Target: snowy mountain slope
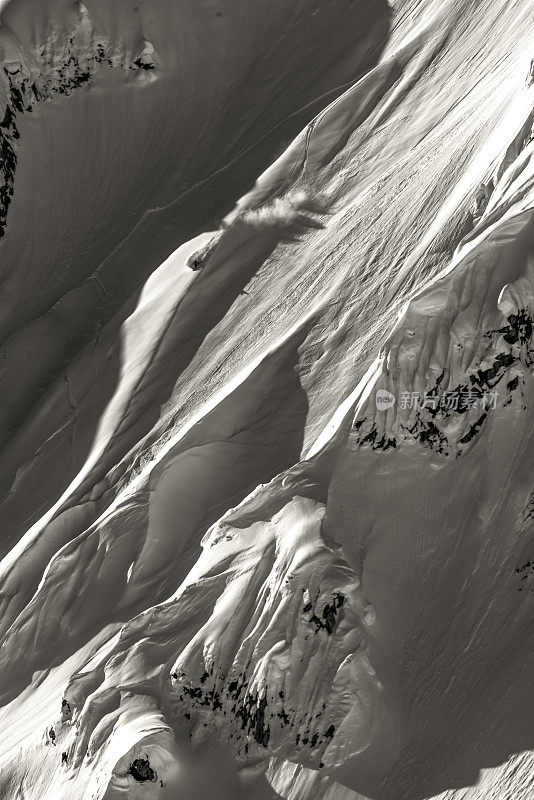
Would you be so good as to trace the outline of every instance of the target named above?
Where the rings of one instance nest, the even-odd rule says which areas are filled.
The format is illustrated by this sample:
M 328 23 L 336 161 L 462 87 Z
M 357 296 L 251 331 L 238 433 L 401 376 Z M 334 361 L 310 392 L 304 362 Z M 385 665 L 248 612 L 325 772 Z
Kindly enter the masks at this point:
M 532 3 L 486 1 L 477 3 L 396 3 L 381 60 L 313 119 L 213 231 L 200 188 L 190 231 L 206 231 L 178 248 L 123 307 L 117 294 L 114 316 L 56 379 L 47 365 L 50 387 L 3 450 L 5 552 L 1 567 L 2 791 L 7 798 L 171 797 L 360 798 L 528 798 L 532 760 L 532 546 L 532 217 Z M 98 293 L 124 276 L 124 259 L 136 251 L 140 273 L 152 271 L 160 233 L 177 209 L 172 198 L 155 228 L 116 211 L 98 214 L 112 252 L 115 223 L 135 232 L 88 285 Z M 242 137 L 247 121 L 237 109 L 216 135 Z M 380 11 L 348 61 L 379 40 Z M 147 73 L 172 68 L 163 46 L 153 47 L 161 65 Z M 378 409 L 378 390 L 394 395 L 394 407 Z M 300 52 L 303 75 L 313 39 L 312 29 Z M 229 180 L 218 210 L 224 215 L 235 185 Z M 316 16 L 300 4 L 295 29 Z M 59 315 L 68 330 L 79 317 L 75 297 L 70 316 Z M 77 87 L 76 96 L 89 97 L 108 88 Z M 16 199 L 15 191 L 2 246 L 8 243 Z M 35 339 L 35 320 L 14 335 Z M 20 384 L 23 397 L 36 373 L 31 367 Z M 200 14 L 224 9 L 225 4 L 204 3 Z M 189 144 L 204 169 L 201 141 Z M 126 90 L 147 93 L 164 80 Z M 328 9 L 343 31 L 342 9 Z M 425 407 L 409 407 L 415 397 L 426 397 Z M 7 358 L 20 361 L 16 341 Z M 156 168 L 139 159 L 157 183 Z M 356 20 L 366 10 L 351 3 Z M 169 164 L 161 150 L 157 170 Z
M 265 4 L 201 2 L 184 3 L 52 3 L 10 2 L 3 12 L 0 60 L 2 64 L 4 177 L 2 260 L 3 293 L 0 331 L 6 389 L 0 412 L 0 438 L 4 444 L 58 375 L 120 309 L 160 263 L 182 243 L 220 220 L 243 190 L 271 160 L 276 149 L 379 56 L 387 32 L 388 14 L 386 2 L 334 3 L 322 12 L 309 0 L 290 7 L 284 2 Z M 312 53 L 321 65 L 309 68 Z M 28 205 L 33 215 L 28 225 Z

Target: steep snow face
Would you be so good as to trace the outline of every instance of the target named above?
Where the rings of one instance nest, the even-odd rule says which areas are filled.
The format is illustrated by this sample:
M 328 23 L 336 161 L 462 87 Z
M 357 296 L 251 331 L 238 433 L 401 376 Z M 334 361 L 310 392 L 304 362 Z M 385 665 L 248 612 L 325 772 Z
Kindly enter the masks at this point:
M 12 0 L 3 11 L 0 41 L 0 150 L 2 157 L 0 196 L 0 226 L 3 272 L 0 324 L 5 392 L 0 410 L 0 442 L 5 443 L 61 370 L 103 327 L 151 274 L 181 243 L 218 223 L 242 192 L 310 117 L 377 61 L 387 35 L 389 12 L 385 0 L 335 1 L 326 9 L 309 0 L 293 5 L 280 1 L 256 4 L 190 0 L 185 3 L 119 1 L 78 3 L 64 0 L 39 3 Z
M 4 251 L 33 236 L 44 248 L 42 271 L 33 261 L 12 262 L 13 295 L 19 306 L 29 278 L 36 284 L 4 350 L 8 441 L 2 453 L 4 557 L 0 565 L 1 795 L 11 799 L 214 797 L 301 800 L 424 800 L 526 800 L 532 791 L 534 633 L 532 627 L 533 470 L 534 116 L 532 2 L 397 2 L 392 6 L 339 1 L 323 4 L 194 2 L 190 4 L 50 4 L 27 22 L 28 4 L 8 3 L 3 22 L 7 158 Z M 53 177 L 49 230 L 23 225 L 33 148 L 54 125 L 66 131 L 73 151 L 64 158 L 74 170 L 79 149 L 90 161 L 67 190 L 53 153 L 33 174 Z M 312 118 L 313 101 L 323 108 L 280 155 L 282 121 Z M 35 345 L 40 365 L 9 372 Z M 13 433 L 12 408 L 27 401 L 25 425 Z M 123 112 L 137 134 L 150 127 L 147 143 L 125 137 Z M 38 291 L 59 302 L 45 317 L 35 303 Z M 70 215 L 82 207 L 83 224 L 72 233 Z M 65 330 L 74 338 L 65 351 L 57 350 Z M 89 117 L 102 133 L 93 142 Z

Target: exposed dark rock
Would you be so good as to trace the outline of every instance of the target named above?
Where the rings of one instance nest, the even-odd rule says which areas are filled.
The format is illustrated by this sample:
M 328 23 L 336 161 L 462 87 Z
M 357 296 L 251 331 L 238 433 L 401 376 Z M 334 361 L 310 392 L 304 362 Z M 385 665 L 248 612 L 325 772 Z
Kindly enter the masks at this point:
M 344 596 L 340 594 L 334 595 L 332 604 L 325 604 L 320 617 L 314 612 L 309 621 L 315 626 L 315 633 L 321 630 L 325 630 L 329 636 L 334 632 L 336 626 L 338 610 L 344 605 L 345 600 Z M 303 608 L 304 613 L 311 611 L 313 607 L 310 601 Z
M 529 560 L 524 564 L 519 567 L 515 568 L 515 572 L 520 576 L 520 582 L 530 582 L 534 577 L 534 561 Z M 519 591 L 523 590 L 524 586 L 519 587 Z
M 534 352 L 531 346 L 533 322 L 526 310 L 523 309 L 507 317 L 508 325 L 483 335 L 493 343 L 500 336 L 514 351 L 498 353 L 489 367 L 479 368 L 467 376 L 465 382 L 442 393 L 440 387 L 445 375 L 444 370 L 426 393 L 424 405 L 416 410 L 413 424 L 409 427 L 400 426 L 422 445 L 441 455 L 458 457 L 463 450 L 457 445 L 470 443 L 481 430 L 494 403 L 498 401 L 495 388 L 503 379 L 511 367 L 521 362 L 529 368 L 534 362 Z M 457 442 L 449 441 L 445 431 L 446 423 L 452 416 L 465 414 L 474 408 L 480 408 L 484 411 Z M 371 428 L 365 435 L 360 435 L 357 441 L 360 446 L 371 444 L 373 450 L 385 450 L 396 445 L 396 441 L 380 434 L 374 422 Z M 500 398 L 503 407 L 509 405 L 512 393 L 521 385 L 518 374 L 506 383 L 507 397 Z M 365 420 L 354 422 L 353 429 L 359 431 Z
M 38 55 L 41 66 L 41 74 L 34 80 L 22 74 L 22 70 L 12 71 L 3 66 L 3 70 L 9 85 L 9 96 L 4 115 L 0 123 L 0 214 L 0 238 L 5 234 L 8 210 L 13 196 L 17 159 L 15 143 L 20 138 L 16 123 L 16 115 L 31 112 L 33 108 L 33 103 L 51 99 L 56 94 L 67 96 L 91 82 L 97 65 L 104 64 L 113 67 L 121 64 L 120 59 L 114 59 L 101 42 L 96 43 L 93 52 L 83 52 L 83 62 L 89 66 L 80 65 L 80 45 L 75 34 L 68 38 L 62 63 L 56 64 L 57 56 L 44 46 L 40 48 Z M 140 57 L 129 65 L 129 69 L 154 70 L 156 65 L 147 57 Z
M 142 783 L 147 781 L 154 782 L 157 780 L 156 772 L 152 768 L 147 757 L 146 759 L 140 758 L 134 760 L 130 766 L 129 772 L 135 780 Z
M 470 428 L 468 432 L 458 441 L 461 443 L 468 443 L 478 433 L 481 428 L 483 423 L 487 416 L 487 413 L 483 413 L 478 419 Z

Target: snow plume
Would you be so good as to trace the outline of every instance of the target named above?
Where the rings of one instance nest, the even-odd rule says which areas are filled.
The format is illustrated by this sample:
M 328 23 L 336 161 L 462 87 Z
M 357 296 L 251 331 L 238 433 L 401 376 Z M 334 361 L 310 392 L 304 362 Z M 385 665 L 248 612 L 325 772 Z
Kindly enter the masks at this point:
M 239 216 L 246 225 L 259 232 L 277 231 L 282 241 L 295 241 L 309 230 L 322 230 L 325 226 L 323 219 L 327 211 L 327 205 L 326 198 L 321 195 L 313 195 L 310 189 L 301 187 L 289 190 L 280 197 L 276 197 L 265 204 L 255 208 L 245 210 Z

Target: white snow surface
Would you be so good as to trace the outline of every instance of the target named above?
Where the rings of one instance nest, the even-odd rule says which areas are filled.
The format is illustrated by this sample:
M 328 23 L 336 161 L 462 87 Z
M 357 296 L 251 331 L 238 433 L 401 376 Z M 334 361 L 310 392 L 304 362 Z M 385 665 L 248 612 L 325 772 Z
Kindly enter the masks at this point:
M 204 0 L 68 0 L 0 2 L 0 228 L 0 391 L 0 799 L 5 800 L 185 800 L 208 797 L 214 800 L 529 800 L 534 794 L 534 441 L 534 70 L 533 0 Z M 477 401 L 444 408 L 438 399 L 445 394 L 474 397 Z M 392 407 L 377 408 L 377 390 L 394 395 Z M 141 781 L 135 767 L 148 763 L 151 772 Z M 424 409 L 405 399 L 427 396 Z

